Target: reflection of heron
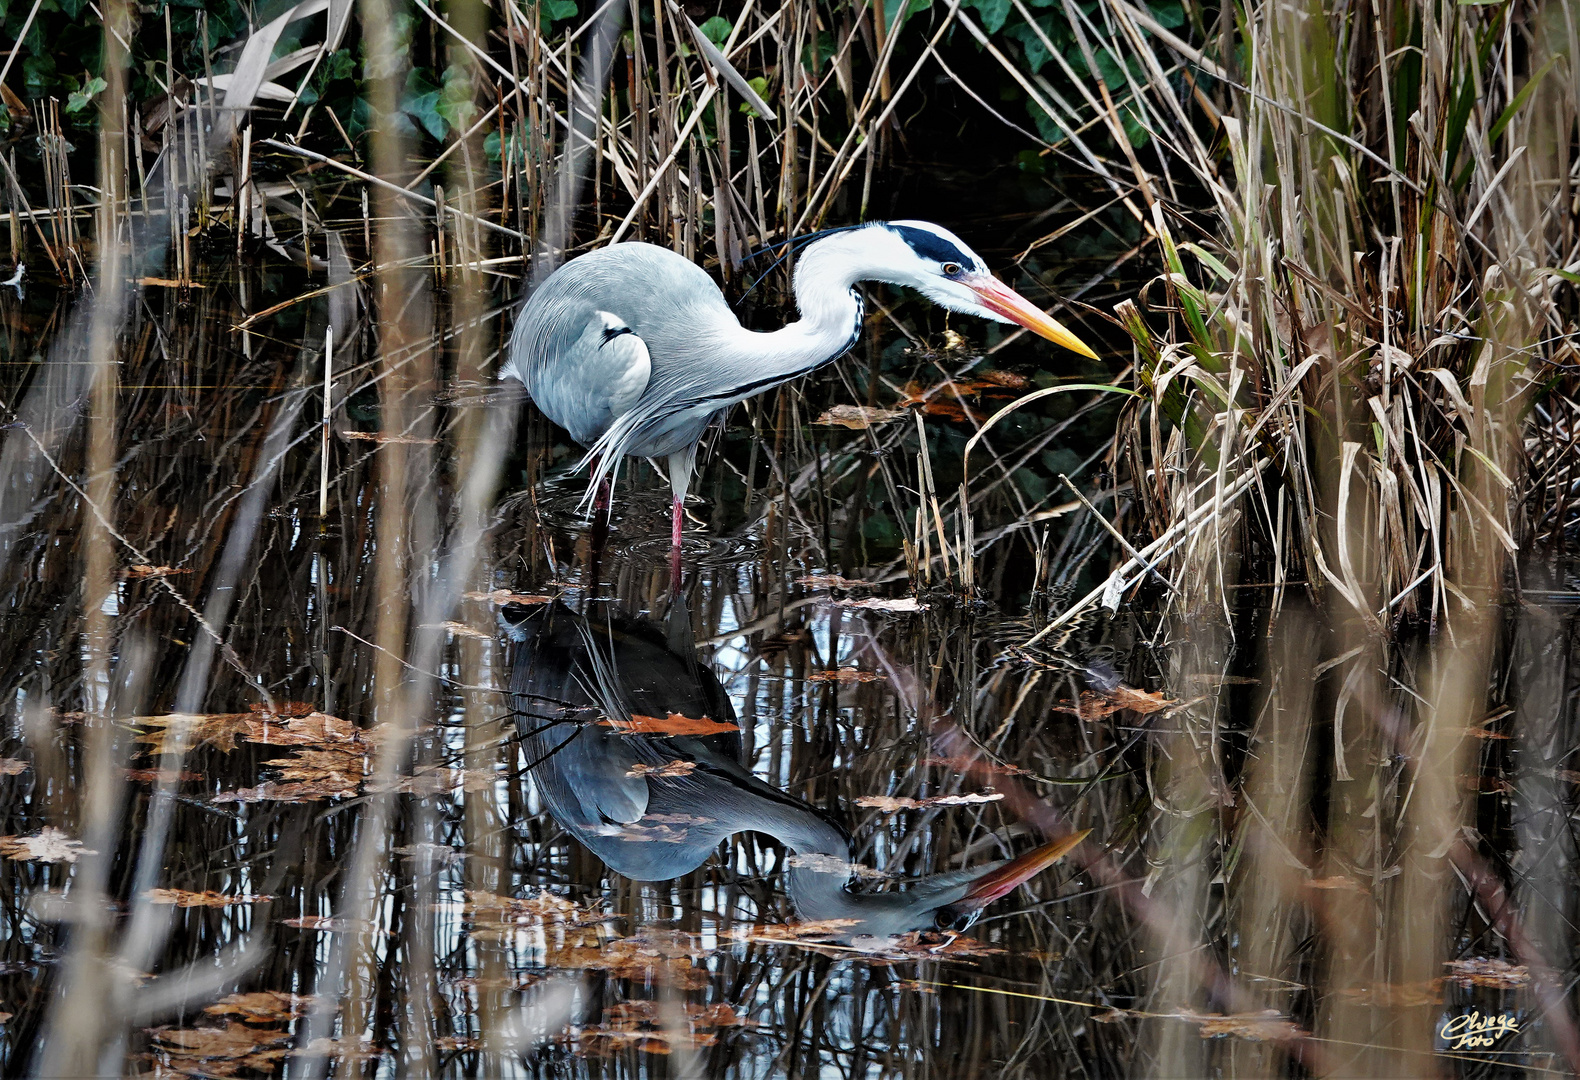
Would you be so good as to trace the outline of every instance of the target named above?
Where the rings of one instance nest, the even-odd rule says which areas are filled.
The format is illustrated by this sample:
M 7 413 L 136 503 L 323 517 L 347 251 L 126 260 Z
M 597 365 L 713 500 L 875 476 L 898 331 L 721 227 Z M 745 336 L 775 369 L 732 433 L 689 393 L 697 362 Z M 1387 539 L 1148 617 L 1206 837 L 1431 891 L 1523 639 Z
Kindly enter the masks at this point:
M 743 329 L 709 275 L 669 249 L 638 243 L 615 244 L 576 258 L 552 274 L 531 296 L 516 324 L 502 374 L 520 379 L 541 411 L 591 450 L 594 490 L 614 475 L 623 456 L 666 457 L 673 496 L 672 543 L 680 545 L 683 501 L 690 481 L 697 446 L 709 423 L 727 407 L 823 366 L 851 348 L 859 336 L 865 309 L 853 285 L 866 279 L 910 287 L 951 311 L 1019 325 L 1088 357 L 1096 355 L 1068 330 L 990 275 L 983 261 L 950 232 L 925 221 L 896 221 L 836 230 L 804 247 L 793 286 L 801 319 L 775 331 L 763 334 Z
M 593 721 L 672 716 L 734 723 L 735 711 L 718 680 L 694 655 L 687 613 L 677 597 L 665 630 L 650 623 L 619 619 L 600 624 L 557 605 L 512 620 L 521 609 L 507 609 L 506 626 L 518 644 L 511 687 L 534 779 L 552 817 L 614 870 L 634 880 L 668 880 L 697 868 L 730 834 L 750 830 L 772 835 L 794 853 L 787 875 L 788 892 L 799 916 L 807 920 L 856 919 L 843 934 L 887 937 L 929 927 L 964 929 L 990 904 L 1061 857 L 1081 836 L 1046 845 L 1014 860 L 916 879 L 904 891 L 858 892 L 849 889 L 851 850 L 846 833 L 816 810 L 759 780 L 740 764 L 740 735 L 658 736 L 623 733 Z M 639 766 L 672 774 L 644 775 Z

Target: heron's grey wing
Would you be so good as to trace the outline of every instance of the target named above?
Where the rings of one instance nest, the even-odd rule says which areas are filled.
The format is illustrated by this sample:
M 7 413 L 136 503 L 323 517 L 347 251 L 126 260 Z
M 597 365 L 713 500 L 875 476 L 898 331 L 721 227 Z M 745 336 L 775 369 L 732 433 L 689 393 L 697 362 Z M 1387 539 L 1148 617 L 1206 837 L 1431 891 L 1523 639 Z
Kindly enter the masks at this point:
M 648 764 L 621 735 L 608 728 L 590 724 L 584 727 L 535 772 L 547 795 L 549 786 L 556 788 L 553 799 L 574 805 L 562 805 L 561 809 L 571 811 L 581 827 L 595 829 L 607 823 L 629 824 L 638 821 L 646 812 L 649 799 L 649 786 L 645 777 L 629 775 L 638 763 Z M 548 738 L 554 743 L 565 742 L 569 733 L 554 734 L 552 728 Z
M 514 375 L 521 380 L 539 408 L 583 445 L 590 445 L 620 416 L 635 404 L 649 383 L 653 363 L 646 343 L 621 316 L 569 298 L 528 307 L 513 336 L 510 361 L 504 373 Z

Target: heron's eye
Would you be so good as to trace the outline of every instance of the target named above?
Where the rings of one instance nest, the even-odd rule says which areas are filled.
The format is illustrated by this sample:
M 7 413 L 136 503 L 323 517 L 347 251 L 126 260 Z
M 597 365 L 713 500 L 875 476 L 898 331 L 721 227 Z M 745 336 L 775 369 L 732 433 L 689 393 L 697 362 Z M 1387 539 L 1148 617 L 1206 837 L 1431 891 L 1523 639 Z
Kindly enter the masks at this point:
M 944 275 L 952 277 L 961 273 L 963 268 L 960 264 L 953 262 L 947 262 L 942 264 L 941 269 Z
M 975 922 L 979 912 L 964 912 L 946 907 L 938 910 L 935 914 L 934 923 L 937 930 L 963 933 Z

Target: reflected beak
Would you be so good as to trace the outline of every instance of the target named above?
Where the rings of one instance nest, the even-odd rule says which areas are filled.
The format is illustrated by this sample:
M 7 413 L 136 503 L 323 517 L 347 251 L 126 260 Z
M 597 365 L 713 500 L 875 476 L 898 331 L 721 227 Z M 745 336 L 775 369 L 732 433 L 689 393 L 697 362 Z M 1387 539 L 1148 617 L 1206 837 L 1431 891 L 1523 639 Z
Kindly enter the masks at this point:
M 981 303 L 996 314 L 1066 348 L 1093 359 L 1100 359 L 1094 351 L 1062 325 L 1013 290 L 990 275 L 984 274 L 961 279 L 977 296 Z
M 1065 856 L 1085 839 L 1091 830 L 1083 830 L 1037 848 L 985 874 L 972 883 L 964 898 L 957 903 L 959 907 L 979 909 L 1008 894 L 1023 882 L 1028 880 Z

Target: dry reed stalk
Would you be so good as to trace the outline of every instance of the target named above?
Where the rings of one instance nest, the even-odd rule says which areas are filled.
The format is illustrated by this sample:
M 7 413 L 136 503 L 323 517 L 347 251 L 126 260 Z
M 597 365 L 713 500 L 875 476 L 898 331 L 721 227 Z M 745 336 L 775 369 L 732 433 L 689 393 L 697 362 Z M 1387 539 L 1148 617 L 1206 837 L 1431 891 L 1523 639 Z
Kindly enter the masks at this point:
M 1454 916 L 1472 901 L 1491 911 L 1503 947 L 1545 966 L 1493 874 L 1463 870 L 1469 891 L 1447 869 L 1468 857 L 1458 837 L 1469 813 L 1460 778 L 1476 773 L 1463 732 L 1485 716 L 1498 637 L 1493 612 L 1519 532 L 1510 508 L 1522 471 L 1515 439 L 1533 372 L 1576 336 L 1573 307 L 1555 295 L 1567 279 L 1546 270 L 1579 257 L 1560 180 L 1573 172 L 1574 94 L 1543 65 L 1563 49 L 1542 15 L 1515 17 L 1520 47 L 1478 8 L 1385 7 L 1376 22 L 1330 5 L 1244 4 L 1239 10 L 1245 72 L 1227 72 L 1217 122 L 1223 151 L 1205 146 L 1164 81 L 1156 49 L 1129 32 L 1135 8 L 1109 0 L 1107 30 L 1072 12 L 1073 24 L 1154 74 L 1152 85 L 1130 88 L 1165 162 L 1182 162 L 1206 182 L 1219 230 L 1212 242 L 1177 242 L 1160 181 L 1129 159 L 1166 272 L 1119 315 L 1135 342 L 1145 401 L 1134 402 L 1119 445 L 1155 535 L 1202 514 L 1207 529 L 1173 556 L 1175 585 L 1166 602 L 1178 618 L 1196 617 L 1187 651 L 1213 626 L 1236 627 L 1227 592 L 1251 574 L 1275 577 L 1275 601 L 1303 580 L 1317 624 L 1329 630 L 1310 722 L 1296 717 L 1293 745 L 1263 742 L 1261 756 L 1299 754 L 1297 774 L 1324 788 L 1329 817 L 1309 836 L 1293 824 L 1245 826 L 1266 842 L 1244 847 L 1264 870 L 1230 882 L 1229 902 L 1265 928 L 1294 925 L 1304 905 L 1317 921 L 1309 988 L 1318 1035 L 1352 1047 L 1342 1067 L 1367 1075 L 1432 1074 L 1432 1010 L 1399 999 L 1358 1010 L 1345 997 L 1431 981 L 1452 956 Z M 1286 885 L 1275 900 L 1254 897 L 1268 877 L 1292 882 L 1290 861 L 1352 886 L 1305 898 Z M 1550 988 L 1537 991 L 1556 1053 L 1580 1066 L 1574 1022 Z M 1189 880 L 1207 854 L 1177 850 L 1165 873 Z M 1419 31 L 1421 51 L 1404 61 L 1400 36 Z M 1254 1074 L 1266 1066 L 1255 1055 L 1233 1059 Z M 1280 964 L 1270 940 L 1257 963 Z M 1177 977 L 1161 997 L 1189 993 Z M 1332 740 L 1303 734 L 1320 721 Z M 1217 744 L 1206 728 L 1192 747 Z M 1524 83 L 1504 77 L 1518 63 Z
M 129 10 L 125 0 L 106 0 L 104 37 L 106 90 L 100 104 L 98 267 L 88 351 L 92 374 L 86 498 L 98 513 L 84 513 L 86 537 L 81 597 L 87 652 L 83 702 L 87 713 L 86 782 L 79 805 L 81 834 L 88 852 L 71 885 L 77 923 L 59 997 L 54 1003 L 39 1065 L 40 1076 L 92 1076 L 121 1041 L 118 1007 L 123 990 L 111 964 L 110 883 L 124 792 L 112 710 L 137 703 L 115 700 L 112 657 L 116 654 L 115 629 L 108 610 L 117 589 L 114 529 L 117 490 L 118 344 L 125 293 L 118 192 L 124 189 L 124 136 L 126 116 L 125 52 L 115 31 L 130 28 Z M 122 653 L 121 664 L 147 662 L 143 650 L 133 647 Z

